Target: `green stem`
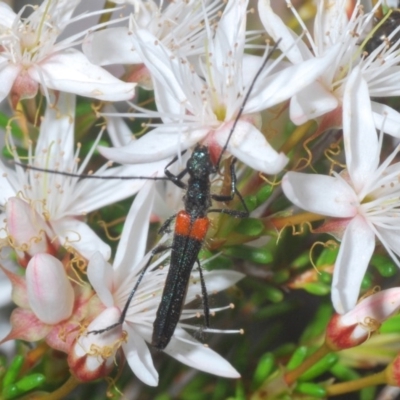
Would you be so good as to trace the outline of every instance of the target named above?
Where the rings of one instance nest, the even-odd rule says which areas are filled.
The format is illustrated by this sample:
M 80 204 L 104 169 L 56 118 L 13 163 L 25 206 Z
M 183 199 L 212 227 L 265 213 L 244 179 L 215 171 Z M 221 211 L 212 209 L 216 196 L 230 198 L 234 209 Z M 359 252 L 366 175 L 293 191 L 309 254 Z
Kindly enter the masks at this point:
M 366 387 L 380 385 L 386 383 L 386 370 L 379 372 L 379 373 L 348 382 L 345 382 L 332 385 L 327 388 L 327 396 L 334 396 L 355 391 L 357 391 Z
M 304 138 L 313 126 L 315 131 L 316 124 L 314 120 L 310 120 L 302 125 L 298 126 L 293 132 L 290 137 L 286 140 L 284 144 L 281 146 L 280 151 L 286 154 L 287 154 Z
M 65 399 L 67 395 L 81 383 L 78 379 L 71 375 L 69 379 L 59 388 L 53 392 L 47 395 L 37 397 L 33 400 L 60 400 Z

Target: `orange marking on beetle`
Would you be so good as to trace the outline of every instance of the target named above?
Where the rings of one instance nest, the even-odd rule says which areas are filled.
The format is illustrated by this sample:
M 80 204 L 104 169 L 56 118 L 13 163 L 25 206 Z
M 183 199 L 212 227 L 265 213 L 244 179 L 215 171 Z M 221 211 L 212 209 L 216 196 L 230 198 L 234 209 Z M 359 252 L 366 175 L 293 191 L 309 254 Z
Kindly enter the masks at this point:
M 192 223 L 190 215 L 186 211 L 182 210 L 178 214 L 176 218 L 175 230 L 175 234 L 184 236 L 188 236 L 190 238 L 201 241 L 203 240 L 208 230 L 209 226 L 209 222 L 208 218 L 199 218 L 193 221 Z

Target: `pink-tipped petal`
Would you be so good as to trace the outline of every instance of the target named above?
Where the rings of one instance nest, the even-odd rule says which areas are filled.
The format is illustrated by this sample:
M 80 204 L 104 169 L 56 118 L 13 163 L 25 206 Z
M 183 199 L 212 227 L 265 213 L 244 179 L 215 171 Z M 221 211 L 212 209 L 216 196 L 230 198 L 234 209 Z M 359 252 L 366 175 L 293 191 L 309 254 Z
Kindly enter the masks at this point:
M 114 365 L 115 354 L 127 338 L 122 329 L 122 324 L 106 332 L 98 334 L 89 332 L 99 330 L 118 322 L 121 314 L 119 309 L 115 307 L 105 309 L 96 319 L 91 322 L 87 328 L 87 333 L 80 336 L 72 347 L 68 357 L 68 363 L 74 376 L 85 382 L 97 379 L 108 375 L 111 371 Z

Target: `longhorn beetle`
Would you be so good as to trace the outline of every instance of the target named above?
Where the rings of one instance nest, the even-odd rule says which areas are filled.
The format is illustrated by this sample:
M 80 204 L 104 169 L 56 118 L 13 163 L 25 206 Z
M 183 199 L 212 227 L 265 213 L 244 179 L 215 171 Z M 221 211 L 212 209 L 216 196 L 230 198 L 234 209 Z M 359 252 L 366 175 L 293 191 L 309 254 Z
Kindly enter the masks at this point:
M 165 177 L 108 177 L 92 175 L 81 175 L 65 172 L 47 170 L 31 166 L 24 166 L 33 170 L 58 173 L 66 176 L 97 179 L 136 179 L 169 180 L 179 187 L 186 190 L 184 198 L 184 209 L 167 219 L 158 232 L 163 233 L 168 231 L 171 223 L 175 218 L 175 228 L 171 247 L 158 246 L 153 249 L 150 259 L 141 272 L 125 304 L 118 322 L 103 329 L 87 332 L 94 334 L 100 334 L 110 330 L 123 323 L 132 299 L 135 294 L 154 255 L 171 248 L 170 266 L 163 291 L 161 300 L 153 326 L 152 345 L 159 350 L 165 349 L 171 338 L 179 321 L 187 291 L 191 272 L 195 263 L 198 263 L 203 301 L 205 324 L 208 329 L 209 325 L 209 313 L 208 298 L 203 275 L 198 257 L 200 251 L 209 226 L 209 220 L 207 214 L 213 212 L 228 214 L 237 217 L 247 217 L 249 212 L 243 198 L 236 188 L 235 159 L 231 162 L 230 168 L 231 184 L 231 193 L 227 195 L 210 194 L 210 176 L 218 171 L 220 163 L 253 88 L 262 71 L 280 41 L 277 42 L 268 54 L 253 79 L 245 96 L 236 118 L 229 133 L 226 143 L 222 149 L 216 164 L 212 163 L 208 147 L 200 144 L 196 145 L 193 152 L 187 162 L 186 168 L 176 175 L 170 172 L 168 168 L 178 160 L 177 155 L 165 167 Z M 210 209 L 211 200 L 222 201 L 229 201 L 233 199 L 236 193 L 246 211 L 239 211 L 227 209 Z M 183 183 L 182 178 L 188 174 L 189 176 L 188 183 Z

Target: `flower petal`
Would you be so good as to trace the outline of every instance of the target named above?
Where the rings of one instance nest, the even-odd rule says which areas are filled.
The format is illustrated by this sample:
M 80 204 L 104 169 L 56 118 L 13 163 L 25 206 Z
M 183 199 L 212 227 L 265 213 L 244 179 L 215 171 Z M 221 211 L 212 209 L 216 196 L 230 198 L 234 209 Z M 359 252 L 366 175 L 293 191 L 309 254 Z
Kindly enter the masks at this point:
M 375 172 L 379 164 L 380 148 L 371 109 L 371 104 L 366 81 L 363 78 L 360 70 L 357 66 L 351 73 L 345 88 L 343 100 L 343 133 L 347 168 L 353 184 L 358 193 L 369 179 L 373 172 Z
M 259 82 L 253 90 L 249 99 L 245 107 L 245 113 L 251 113 L 256 112 L 276 105 L 291 98 L 292 96 L 312 83 L 323 74 L 336 58 L 340 49 L 340 44 L 334 46 L 322 57 L 316 57 L 298 64 L 286 68 L 278 72 L 268 76 L 264 79 L 260 79 Z
M 114 278 L 116 287 L 121 286 L 128 274 L 133 272 L 132 267 L 138 265 L 143 258 L 146 248 L 151 211 L 152 211 L 155 193 L 154 182 L 148 182 L 138 194 L 133 202 L 125 221 L 124 228 L 122 234 L 114 260 Z
M 275 41 L 280 40 L 279 47 L 281 50 L 292 63 L 297 64 L 303 62 L 304 60 L 312 57 L 311 53 L 302 42 L 296 41 L 298 38 L 296 34 L 288 28 L 278 15 L 274 13 L 271 7 L 271 0 L 258 0 L 258 6 L 259 16 L 264 27 L 267 32 Z M 300 50 L 301 47 L 305 55 Z
M 74 292 L 71 284 L 65 272 L 64 267 L 60 261 L 54 257 L 48 254 L 36 254 L 29 262 L 26 271 L 26 280 L 28 299 L 31 308 L 39 319 L 45 323 L 53 325 L 70 317 L 72 313 L 74 304 Z
M 389 106 L 372 101 L 371 104 L 373 113 L 373 117 L 375 124 L 376 129 L 381 130 L 386 133 L 397 138 L 400 138 L 400 113 Z
M 184 364 L 202 371 L 227 378 L 240 378 L 240 374 L 236 371 L 230 363 L 211 349 L 196 341 L 187 333 L 183 329 L 178 326 L 167 347 L 163 351 Z
M 328 216 L 342 218 L 353 217 L 357 212 L 357 208 L 358 200 L 352 188 L 342 179 L 332 177 L 323 175 L 316 175 L 294 172 L 287 172 L 283 178 L 282 183 L 282 189 L 288 199 L 297 206 L 305 210 L 315 213 Z
M 43 168 L 50 169 L 59 168 L 65 166 L 70 167 L 74 161 L 74 125 L 75 117 L 76 95 L 61 92 L 57 97 L 57 103 L 52 107 L 46 107 L 45 115 L 41 123 L 40 132 L 35 150 L 35 165 Z M 64 165 L 60 163 L 61 159 Z
M 87 271 L 87 275 L 90 283 L 102 302 L 106 307 L 112 307 L 114 304 L 112 293 L 113 287 L 113 271 L 112 267 L 104 258 L 101 253 L 95 252 L 89 260 Z
M 234 132 L 228 144 L 227 150 L 241 161 L 257 171 L 261 171 L 267 174 L 276 174 L 282 171 L 288 160 L 285 154 L 276 152 L 269 144 L 262 133 L 253 125 L 240 119 L 237 124 Z M 215 140 L 221 148 L 225 145 L 231 130 L 231 124 L 223 124 L 225 125 L 214 133 Z
M 82 46 L 83 52 L 93 64 L 99 65 L 122 64 L 134 64 L 141 63 L 141 60 L 134 48 L 132 40 L 132 32 L 126 27 L 117 27 L 115 28 L 110 28 L 98 31 L 91 34 L 86 38 Z
M 111 255 L 111 250 L 109 246 L 101 240 L 93 230 L 85 223 L 74 218 L 63 218 L 57 221 L 51 221 L 52 227 L 63 246 L 66 247 L 70 246 L 77 250 L 82 256 L 89 260 L 96 251 L 100 252 L 107 261 Z
M 150 386 L 158 386 L 158 374 L 154 366 L 151 354 L 146 343 L 140 334 L 136 330 L 133 324 L 125 323 L 123 328 L 127 330 L 128 336 L 128 342 L 122 346 L 129 365 L 134 373 L 141 381 Z
M 356 304 L 358 297 L 362 280 L 372 255 L 375 248 L 375 235 L 362 216 L 356 216 L 349 224 L 345 232 L 336 261 L 333 275 L 332 288 L 332 303 L 337 313 L 342 314 L 351 310 Z
M 290 103 L 290 120 L 297 125 L 300 125 L 312 119 L 314 119 L 331 111 L 337 108 L 339 104 L 338 99 L 333 95 L 318 82 L 313 82 L 305 88 L 292 97 Z
M 128 100 L 134 97 L 136 84 L 132 83 L 126 83 L 116 78 L 102 68 L 90 63 L 85 55 L 74 49 L 69 49 L 61 53 L 56 53 L 49 57 L 35 69 L 30 70 L 31 77 L 37 81 L 52 89 L 78 94 L 83 96 L 95 98 L 100 100 L 117 101 Z

